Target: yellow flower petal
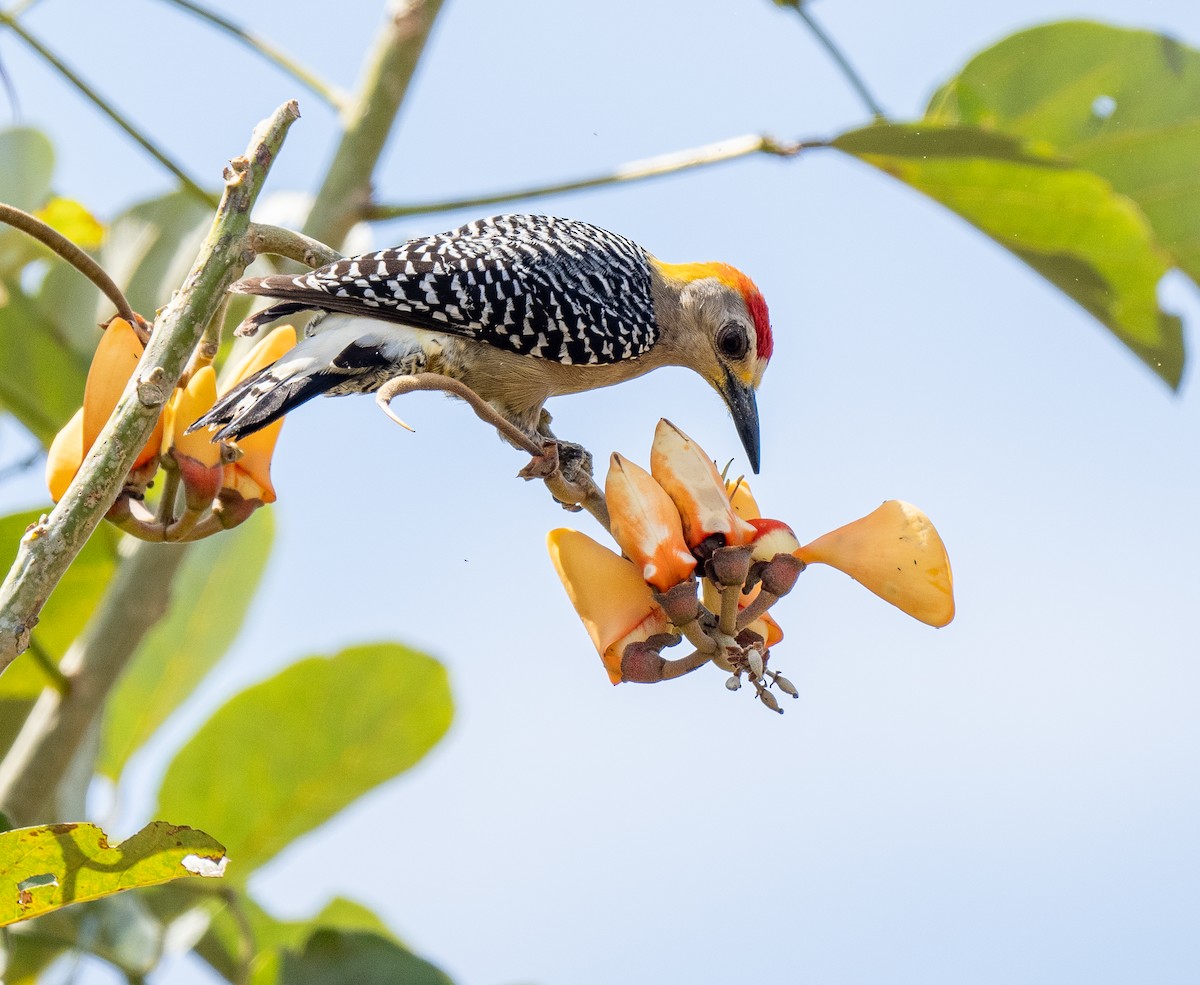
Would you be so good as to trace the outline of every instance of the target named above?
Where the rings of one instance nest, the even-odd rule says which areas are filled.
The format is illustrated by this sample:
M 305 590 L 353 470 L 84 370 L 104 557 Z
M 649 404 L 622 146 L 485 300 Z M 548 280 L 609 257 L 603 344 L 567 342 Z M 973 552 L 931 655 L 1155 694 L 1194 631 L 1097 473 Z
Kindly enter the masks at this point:
M 238 383 L 271 364 L 296 345 L 297 338 L 294 326 L 286 325 L 278 328 L 262 339 L 239 361 L 228 378 L 228 382 L 221 387 L 222 395 Z
M 271 480 L 270 467 L 275 447 L 284 422 L 282 418 L 261 429 L 236 441 L 236 447 L 242 451 L 242 457 L 225 469 L 223 488 L 235 490 L 248 499 L 259 499 L 264 503 L 274 502 L 277 497 Z M 296 344 L 296 332 L 292 326 L 283 326 L 258 342 L 236 367 L 222 392 L 226 392 L 238 383 L 272 364 Z
M 729 496 L 731 505 L 736 515 L 743 520 L 750 521 L 760 518 L 761 514 L 757 503 L 751 491 L 749 483 L 744 476 L 740 478 L 726 482 L 726 489 Z
M 145 349 L 129 322 L 119 317 L 113 319 L 105 330 L 96 348 L 86 381 L 83 409 L 82 434 L 84 454 L 91 448 L 116 407 Z M 161 414 L 153 434 L 136 459 L 133 468 L 138 468 L 154 459 L 159 452 L 162 440 L 162 419 Z
M 651 454 L 651 473 L 673 501 L 680 515 L 686 544 L 693 550 L 711 535 L 721 535 L 727 545 L 738 546 L 751 542 L 755 529 L 735 514 L 726 491 L 725 485 L 708 455 L 691 439 L 667 420 L 662 419 L 657 426 Z
M 679 515 L 671 499 L 648 472 L 614 452 L 605 484 L 605 493 L 609 508 L 612 535 L 624 552 L 634 563 L 642 568 L 642 578 L 661 592 L 689 578 L 696 565 L 695 559 L 685 544 Z
M 581 532 L 562 528 L 549 532 L 547 544 L 551 559 L 572 603 L 600 656 L 613 684 L 621 682 L 621 659 L 625 645 L 668 631 L 669 623 L 665 614 L 655 602 L 651 591 L 636 566 Z
M 893 500 L 884 503 L 869 515 L 826 534 L 794 552 L 795 556 L 806 563 L 824 563 L 844 572 L 879 596 L 920 621 L 936 627 L 947 625 L 954 616 L 953 582 L 949 560 L 943 542 L 927 516 L 911 504 Z
M 49 449 L 46 466 L 46 481 L 52 500 L 57 503 L 61 499 L 70 483 L 78 471 L 85 453 L 83 443 L 83 411 L 81 407 L 70 420 L 56 435 Z

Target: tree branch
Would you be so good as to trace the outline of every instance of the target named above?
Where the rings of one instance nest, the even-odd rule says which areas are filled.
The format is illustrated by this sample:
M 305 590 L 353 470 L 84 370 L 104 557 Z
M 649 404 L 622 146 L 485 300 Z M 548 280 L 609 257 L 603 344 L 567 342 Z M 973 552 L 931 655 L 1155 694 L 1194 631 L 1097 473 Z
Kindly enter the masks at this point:
M 363 81 L 353 107 L 346 113 L 344 134 L 303 229 L 304 234 L 335 247 L 340 246 L 352 226 L 365 217 L 370 203 L 372 175 L 409 86 L 442 0 L 390 0 L 388 24 L 381 33 L 370 57 Z
M 867 86 L 863 79 L 831 36 L 826 33 L 807 9 L 808 0 L 797 0 L 786 5 L 793 7 L 818 42 L 825 50 L 872 115 L 878 121 L 887 120 L 886 114 Z
M 628 163 L 595 175 L 547 185 L 538 185 L 483 195 L 423 203 L 375 204 L 366 209 L 365 219 L 380 220 L 494 205 L 521 199 L 537 198 L 629 182 L 649 179 L 722 163 L 758 154 L 792 157 L 807 149 L 829 146 L 827 141 L 819 140 L 781 143 L 766 135 L 748 134 L 701 146 Z
M 68 684 L 66 690 L 44 689 L 0 767 L 0 807 L 16 824 L 31 824 L 43 819 L 53 805 L 58 778 L 62 776 L 133 651 L 168 609 L 171 579 L 185 556 L 185 550 L 175 545 L 137 543 L 119 568 L 116 579 L 84 633 L 72 646 L 59 667 Z
M 40 242 L 90 280 L 115 306 L 119 315 L 132 325 L 136 327 L 141 319 L 134 311 L 118 286 L 92 257 L 66 237 L 34 216 L 11 205 L 0 203 L 0 221 L 20 230 Z
M 50 515 L 32 526 L 22 539 L 18 556 L 0 590 L 0 672 L 28 646 L 29 634 L 45 601 L 119 493 L 132 463 L 151 434 L 164 402 L 177 383 L 200 336 L 224 298 L 225 292 L 251 256 L 246 240 L 250 225 L 249 213 L 291 123 L 299 116 L 294 102 L 285 105 L 257 129 L 245 156 L 234 160 L 226 172 L 226 189 L 210 232 L 187 279 L 160 316 L 147 348 L 114 412 L 64 496 Z M 157 386 L 145 386 L 153 373 Z
M 12 14 L 0 10 L 0 24 L 6 25 L 78 90 L 86 98 L 176 177 L 188 192 L 210 206 L 217 206 L 217 200 L 203 189 L 178 165 L 67 65 L 24 28 Z

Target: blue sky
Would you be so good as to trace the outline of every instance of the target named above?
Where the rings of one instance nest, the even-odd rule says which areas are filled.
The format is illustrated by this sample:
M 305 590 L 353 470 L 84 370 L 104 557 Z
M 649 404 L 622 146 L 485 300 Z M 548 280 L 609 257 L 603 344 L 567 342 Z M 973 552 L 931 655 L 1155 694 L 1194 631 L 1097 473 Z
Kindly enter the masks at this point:
M 418 433 L 400 432 L 366 400 L 316 401 L 288 420 L 275 462 L 279 541 L 257 603 L 231 656 L 137 763 L 118 828 L 136 828 L 148 789 L 174 749 L 229 694 L 298 657 L 383 638 L 425 647 L 449 666 L 459 711 L 449 737 L 420 765 L 273 862 L 251 885 L 272 912 L 300 917 L 338 893 L 372 904 L 408 942 L 466 984 L 748 980 L 841 983 L 1194 982 L 1200 974 L 1195 934 L 1200 907 L 1196 606 L 1197 405 L 1190 368 L 1174 396 L 1078 308 L 961 221 L 866 167 L 827 151 L 793 161 L 751 160 L 647 184 L 513 206 L 586 219 L 633 237 L 665 260 L 725 259 L 752 274 L 771 305 L 777 349 L 759 397 L 764 439 L 758 501 L 809 539 L 896 497 L 918 504 L 942 531 L 955 568 L 959 616 L 941 632 L 916 624 L 835 572 L 814 569 L 775 611 L 788 636 L 772 658 L 802 691 L 781 719 L 726 691 L 715 670 L 657 687 L 610 686 L 547 561 L 542 539 L 551 526 L 590 524 L 557 511 L 542 490 L 511 478 L 524 462 L 458 406 L 432 394 L 408 397 L 396 408 Z M 824 137 L 865 121 L 863 109 L 795 17 L 766 3 L 475 4 L 450 0 L 378 176 L 382 200 L 417 200 L 554 180 L 747 132 Z M 239 49 L 158 3 L 42 0 L 27 22 L 198 174 L 214 181 L 256 122 L 293 95 L 303 108 L 269 188 L 311 190 L 332 149 L 332 117 L 316 100 Z M 917 117 L 930 93 L 977 51 L 1022 26 L 1079 16 L 1162 30 L 1200 46 L 1200 7 L 1190 2 L 826 3 L 812 7 L 896 118 Z M 46 128 L 58 145 L 57 189 L 106 215 L 168 186 L 159 170 L 6 36 L 0 47 L 26 122 Z M 663 371 L 619 389 L 556 402 L 556 430 L 606 459 L 612 449 L 645 463 L 655 420 L 667 414 L 721 460 L 741 452 L 718 397 L 683 371 Z M 377 2 L 217 4 L 349 88 L 381 15 Z M 378 246 L 471 219 L 465 212 L 375 227 Z M 1194 287 L 1169 277 L 1162 295 L 1193 324 L 1200 315 Z M 43 501 L 34 479 L 0 487 L 6 511 Z M 196 962 L 178 960 L 170 981 L 206 981 Z

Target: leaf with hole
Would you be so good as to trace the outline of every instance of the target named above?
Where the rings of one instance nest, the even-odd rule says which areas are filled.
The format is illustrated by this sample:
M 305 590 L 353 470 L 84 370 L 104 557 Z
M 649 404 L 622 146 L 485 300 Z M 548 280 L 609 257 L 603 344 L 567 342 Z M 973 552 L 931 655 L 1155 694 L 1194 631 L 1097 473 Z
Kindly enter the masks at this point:
M 104 832 L 93 824 L 59 824 L 14 829 L 0 835 L 0 926 L 36 917 L 71 904 L 94 900 L 133 888 L 157 885 L 176 879 L 196 877 L 218 877 L 224 873 L 225 852 L 222 846 L 203 832 L 157 820 L 117 846 L 110 846 Z

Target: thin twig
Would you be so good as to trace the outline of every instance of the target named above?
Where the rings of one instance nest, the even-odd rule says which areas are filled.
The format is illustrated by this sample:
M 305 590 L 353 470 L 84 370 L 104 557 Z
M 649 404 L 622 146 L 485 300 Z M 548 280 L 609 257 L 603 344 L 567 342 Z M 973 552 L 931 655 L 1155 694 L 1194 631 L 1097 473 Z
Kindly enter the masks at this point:
M 0 25 L 6 25 L 82 94 L 86 98 L 177 178 L 188 192 L 199 200 L 212 207 L 216 207 L 218 200 L 203 189 L 172 159 L 129 121 L 120 112 L 59 58 L 25 29 L 11 13 L 0 11 Z
M 135 327 L 140 319 L 118 286 L 92 257 L 66 237 L 36 217 L 11 205 L 0 203 L 0 221 L 20 230 L 40 242 L 90 280 L 116 307 L 119 315 Z
M 325 81 L 269 41 L 250 32 L 219 14 L 190 0 L 166 0 L 181 9 L 213 25 L 242 43 L 306 87 L 338 112 L 344 111 L 348 102 L 348 95 Z
M 886 114 L 867 86 L 864 80 L 835 42 L 816 21 L 807 9 L 808 0 L 800 0 L 792 5 L 818 42 L 828 53 L 869 111 L 879 121 L 887 120 Z
M 401 204 L 374 204 L 367 210 L 366 219 L 379 220 L 494 205 L 521 199 L 531 199 L 670 175 L 684 171 L 723 163 L 758 154 L 793 157 L 805 150 L 830 146 L 827 141 L 817 140 L 782 143 L 766 135 L 748 134 L 701 146 L 624 164 L 603 173 L 553 184 L 531 186 L 494 193 L 425 203 Z
M 323 243 L 308 236 L 281 227 L 258 223 L 252 223 L 249 232 L 251 249 L 257 254 L 268 254 L 280 256 L 293 260 L 310 268 L 314 268 L 326 265 L 342 258 L 342 254 Z

